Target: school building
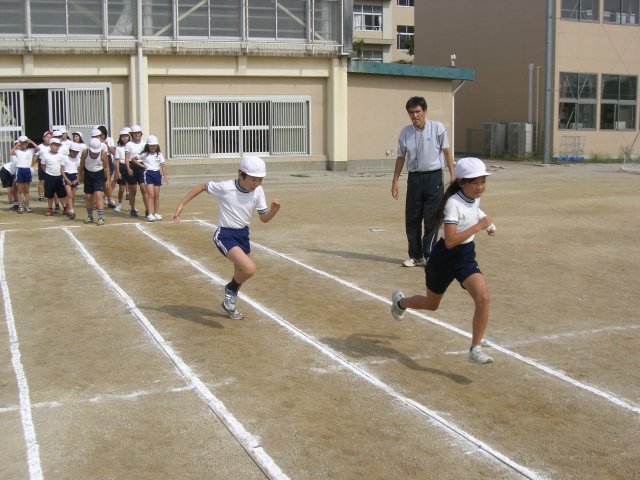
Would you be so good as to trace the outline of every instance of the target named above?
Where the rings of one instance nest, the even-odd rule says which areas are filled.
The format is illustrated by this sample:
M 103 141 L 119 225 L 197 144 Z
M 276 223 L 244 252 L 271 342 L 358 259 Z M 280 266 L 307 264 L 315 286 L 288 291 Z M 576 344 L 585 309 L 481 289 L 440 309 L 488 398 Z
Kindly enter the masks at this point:
M 423 0 L 415 4 L 416 42 L 415 64 L 448 65 L 453 54 L 458 65 L 473 68 L 476 73 L 476 81 L 465 86 L 457 96 L 455 117 L 459 151 L 522 155 L 541 152 L 543 147 L 547 8 L 547 1 L 513 0 L 495 0 L 488 2 L 473 0 Z M 552 29 L 552 90 L 551 137 L 554 157 L 571 155 L 619 157 L 622 147 L 634 146 L 636 155 L 640 153 L 638 113 L 638 77 L 640 73 L 640 0 L 555 0 L 550 18 Z
M 23 133 L 37 141 L 45 130 L 62 127 L 87 134 L 94 125 L 104 124 L 115 138 L 120 127 L 141 124 L 145 136 L 155 134 L 174 174 L 229 172 L 243 154 L 263 155 L 271 171 L 386 168 L 395 160 L 396 137 L 401 127 L 409 122 L 403 106 L 409 96 L 423 94 L 430 103 L 430 115 L 451 126 L 453 91 L 460 82 L 473 79 L 473 70 L 391 64 L 361 65 L 375 62 L 352 62 L 353 4 L 351 0 L 98 0 L 89 2 L 34 0 L 3 0 L 0 21 L 0 154 L 4 161 L 14 138 Z

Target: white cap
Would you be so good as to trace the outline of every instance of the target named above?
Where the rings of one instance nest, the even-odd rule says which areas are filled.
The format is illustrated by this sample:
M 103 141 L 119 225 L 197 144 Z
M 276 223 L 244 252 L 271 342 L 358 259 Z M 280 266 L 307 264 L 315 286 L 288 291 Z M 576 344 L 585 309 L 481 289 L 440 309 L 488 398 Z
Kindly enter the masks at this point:
M 266 177 L 266 167 L 264 161 L 260 157 L 254 156 L 244 156 L 240 161 L 239 170 L 251 176 L 256 177 Z
M 95 128 L 91 130 L 91 136 L 94 137 L 101 136 L 102 134 L 102 133 L 99 129 Z
M 61 134 L 63 134 L 68 133 L 66 128 L 65 127 L 61 127 L 59 130 Z
M 490 173 L 486 171 L 486 166 L 481 160 L 475 157 L 466 157 L 457 161 L 455 164 L 454 170 L 456 178 L 463 179 L 471 179 L 490 175 Z
M 59 138 L 54 137 L 50 139 L 49 143 L 50 145 L 57 144 L 59 145 L 61 143 Z
M 24 135 L 22 135 L 17 138 L 18 143 L 19 142 L 26 142 L 28 141 L 28 137 Z
M 92 138 L 89 144 L 89 148 L 92 153 L 98 153 L 102 152 L 102 143 L 99 139 L 95 138 Z
M 132 127 L 131 125 L 130 131 L 131 133 L 135 133 L 142 132 L 142 128 L 138 125 L 133 125 Z
M 123 128 L 119 131 L 119 135 L 129 135 L 129 130 L 127 128 Z
M 124 129 L 122 130 L 126 130 L 129 133 L 131 133 L 131 127 L 126 126 L 122 128 Z
M 146 141 L 146 144 L 149 145 L 157 145 L 159 144 L 158 139 L 155 135 L 149 135 Z
M 75 142 L 71 142 L 69 145 L 69 151 L 73 151 L 80 152 L 82 149 L 79 144 Z
M 62 131 L 58 130 L 54 130 L 52 134 L 53 137 L 58 137 L 62 136 Z

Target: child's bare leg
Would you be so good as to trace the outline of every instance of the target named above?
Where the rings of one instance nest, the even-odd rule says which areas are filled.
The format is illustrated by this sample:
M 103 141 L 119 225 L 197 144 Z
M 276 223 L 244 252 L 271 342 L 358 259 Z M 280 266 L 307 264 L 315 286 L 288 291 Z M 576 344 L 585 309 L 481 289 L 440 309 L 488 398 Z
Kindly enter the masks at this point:
M 233 278 L 235 282 L 241 285 L 251 278 L 256 273 L 256 267 L 254 261 L 239 247 L 233 247 L 227 254 L 227 258 L 233 262 L 234 266 L 234 274 Z
M 402 299 L 400 303 L 402 308 L 406 308 L 419 309 L 433 311 L 437 310 L 441 301 L 443 297 L 443 294 L 437 294 L 428 289 L 426 296 L 421 295 L 417 295 L 410 297 L 406 297 Z
M 489 315 L 489 294 L 485 278 L 481 273 L 474 273 L 465 280 L 462 285 L 469 293 L 473 298 L 475 305 L 475 309 L 473 317 L 472 330 L 472 346 L 480 345 L 488 323 Z

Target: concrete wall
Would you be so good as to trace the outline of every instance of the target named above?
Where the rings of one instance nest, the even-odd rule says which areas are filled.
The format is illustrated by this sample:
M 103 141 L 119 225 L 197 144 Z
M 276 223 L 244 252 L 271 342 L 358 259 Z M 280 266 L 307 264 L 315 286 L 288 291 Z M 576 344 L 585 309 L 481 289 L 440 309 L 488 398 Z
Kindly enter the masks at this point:
M 416 95 L 425 97 L 428 104 L 427 118 L 442 121 L 449 131 L 451 124 L 451 80 L 350 73 L 348 81 L 348 132 L 349 142 L 348 153 L 350 170 L 359 170 L 367 168 L 392 169 L 396 158 L 397 139 L 401 128 L 411 123 L 405 108 L 406 101 L 411 97 Z
M 450 66 L 450 54 L 456 54 L 456 67 L 473 68 L 476 72 L 476 80 L 465 85 L 456 96 L 456 108 L 457 150 L 465 148 L 467 129 L 483 129 L 486 122 L 527 122 L 528 106 L 528 64 L 540 66 L 538 108 L 541 112 L 544 104 L 544 44 L 545 2 L 525 0 L 449 0 L 445 2 L 434 0 L 415 1 L 416 43 L 415 64 Z

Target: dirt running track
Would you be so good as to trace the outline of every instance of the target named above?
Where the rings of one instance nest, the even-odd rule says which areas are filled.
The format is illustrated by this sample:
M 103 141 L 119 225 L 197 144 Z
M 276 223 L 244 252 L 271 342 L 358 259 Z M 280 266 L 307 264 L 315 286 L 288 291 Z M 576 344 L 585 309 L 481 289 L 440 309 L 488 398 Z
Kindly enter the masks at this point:
M 389 295 L 395 287 L 411 293 L 424 292 L 424 271 L 399 266 L 407 253 L 403 230 L 403 203 L 390 198 L 391 172 L 352 175 L 320 172 L 301 175 L 272 174 L 264 182 L 268 199 L 281 198 L 282 212 L 265 226 L 254 217 L 252 242 L 259 273 L 244 287 L 238 305 L 246 318 L 234 322 L 218 313 L 222 285 L 230 276 L 230 263 L 218 254 L 209 239 L 218 214 L 214 198 L 202 194 L 188 206 L 181 225 L 168 220 L 176 202 L 198 179 L 177 178 L 162 189 L 163 221 L 151 224 L 109 211 L 105 227 L 44 215 L 44 204 L 34 202 L 34 214 L 9 213 L 2 197 L 0 242 L 3 307 L 0 340 L 0 479 L 572 479 L 640 479 L 640 298 L 636 284 L 640 267 L 640 176 L 619 171 L 619 165 L 539 166 L 488 161 L 494 170 L 481 206 L 496 219 L 497 237 L 477 236 L 478 257 L 493 296 L 487 348 L 496 363 L 481 367 L 467 362 L 472 302 L 462 289 L 453 284 L 437 313 L 409 312 L 403 322 L 394 322 L 389 313 Z

